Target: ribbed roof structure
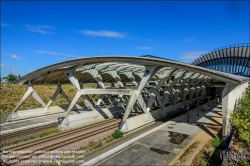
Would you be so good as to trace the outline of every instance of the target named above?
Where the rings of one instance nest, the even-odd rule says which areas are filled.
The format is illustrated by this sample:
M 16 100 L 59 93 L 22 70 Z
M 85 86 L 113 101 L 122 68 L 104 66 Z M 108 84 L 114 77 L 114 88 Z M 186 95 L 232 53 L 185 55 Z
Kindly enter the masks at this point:
M 211 51 L 203 55 L 197 59 L 193 62 L 190 64 L 210 69 L 228 73 L 242 76 L 246 77 L 250 77 L 250 44 L 248 43 L 244 44 L 232 45 L 219 48 Z
M 158 78 L 164 70 L 174 69 L 178 69 L 198 73 L 209 78 L 217 79 L 224 82 L 239 83 L 243 80 L 242 79 L 225 73 L 219 72 L 212 70 L 179 62 L 156 58 L 142 57 L 120 56 L 105 56 L 101 57 L 93 57 L 76 59 L 63 62 L 52 65 L 39 69 L 24 76 L 17 80 L 15 83 L 20 84 L 29 84 L 29 82 L 33 84 L 56 84 L 58 83 L 63 84 L 71 82 L 68 77 L 68 71 L 73 71 L 79 82 L 86 83 L 96 83 L 96 76 L 99 75 L 103 82 L 107 82 L 106 83 L 115 81 L 115 77 L 118 76 L 121 81 L 124 82 L 130 81 L 129 77 L 132 75 L 136 82 L 140 82 L 141 78 L 142 78 L 145 71 L 145 66 L 157 66 L 160 70 L 155 74 Z

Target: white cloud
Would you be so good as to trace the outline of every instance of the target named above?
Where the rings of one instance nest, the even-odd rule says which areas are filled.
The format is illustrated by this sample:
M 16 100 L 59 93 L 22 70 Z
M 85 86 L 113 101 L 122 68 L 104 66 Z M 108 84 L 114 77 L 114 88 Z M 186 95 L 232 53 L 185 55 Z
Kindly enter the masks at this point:
M 127 35 L 124 33 L 122 33 L 114 31 L 101 30 L 99 31 L 87 30 L 83 30 L 79 32 L 81 33 L 88 36 L 99 36 L 103 37 L 118 38 L 123 38 Z
M 40 54 L 56 55 L 60 55 L 70 57 L 78 57 L 80 56 L 76 55 L 60 52 L 53 52 L 49 51 L 35 50 L 37 51 L 32 51 L 32 52 Z
M 54 27 L 46 25 L 30 25 L 28 24 L 24 26 L 28 29 L 26 30 L 28 30 L 32 32 L 35 32 L 43 34 L 53 34 L 55 33 L 49 30 L 51 30 L 55 29 Z
M 18 56 L 13 54 L 11 57 L 11 58 L 16 59 L 22 59 L 22 58 Z
M 36 51 L 32 51 L 39 54 L 43 54 L 56 55 L 62 55 L 66 53 L 56 52 L 52 52 L 46 51 L 38 50 Z
M 143 50 L 150 50 L 154 48 L 150 46 L 138 46 L 140 47 L 136 47 L 136 49 Z
M 208 51 L 193 51 L 189 52 L 186 52 L 182 53 L 182 56 L 180 58 L 181 61 L 187 63 L 191 63 L 192 62 L 199 57 L 207 52 Z
M 187 42 L 193 42 L 195 40 L 192 36 L 192 38 L 185 38 L 184 41 Z
M 5 65 L 4 64 L 0 64 L 0 67 L 4 67 Z
M 12 27 L 10 26 L 12 25 L 8 24 L 1 23 L 1 26 L 4 27 Z

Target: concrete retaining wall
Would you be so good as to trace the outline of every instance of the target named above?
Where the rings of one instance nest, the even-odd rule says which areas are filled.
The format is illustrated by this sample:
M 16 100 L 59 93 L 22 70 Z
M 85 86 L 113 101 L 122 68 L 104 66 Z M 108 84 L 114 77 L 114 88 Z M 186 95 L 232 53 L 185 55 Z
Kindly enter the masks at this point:
M 68 107 L 70 106 L 68 105 L 64 104 L 66 105 L 57 106 L 53 106 L 49 107 L 50 111 L 51 112 L 45 112 L 45 108 L 39 108 L 27 110 L 21 110 L 16 112 L 16 113 L 18 116 L 18 118 L 12 119 L 10 119 L 10 121 L 26 119 L 31 118 L 42 116 L 52 115 L 54 114 L 66 112 Z M 73 108 L 72 111 L 77 110 L 77 108 Z M 81 105 L 83 103 L 77 103 Z
M 69 115 L 65 120 L 64 118 L 62 122 L 59 126 L 59 129 L 62 130 L 78 127 L 101 121 L 105 119 L 112 118 L 117 115 L 123 110 L 121 107 L 117 107 L 105 108 L 102 107 L 101 110 L 93 111 L 87 111 L 83 113 Z M 125 130 L 127 131 L 132 130 L 139 127 L 151 122 L 173 112 L 173 105 L 170 105 L 163 110 L 163 112 L 159 109 L 152 111 L 148 114 L 143 114 L 127 119 L 126 124 L 124 125 L 126 129 Z M 183 103 L 181 102 L 177 103 L 175 108 L 178 109 L 182 107 Z
M 175 107 L 175 111 L 173 111 L 173 105 L 168 106 L 163 109 L 164 110 L 159 109 L 149 112 L 149 114 L 148 115 L 144 114 L 139 115 L 134 117 L 132 117 L 128 119 L 127 120 L 123 126 L 123 127 L 121 130 L 121 131 L 126 132 L 133 130 L 147 124 L 152 122 L 156 120 L 174 113 L 183 106 L 183 102 L 178 102 Z M 185 105 L 190 104 L 190 100 L 186 100 L 184 103 Z M 197 100 L 195 99 L 191 101 L 195 102 Z M 200 99 L 200 100 L 203 99 L 202 95 Z
M 18 120 L 30 118 L 36 117 L 49 115 L 54 114 L 66 112 L 66 107 L 55 106 L 51 106 L 50 108 L 49 106 L 50 112 L 46 113 L 44 112 L 45 110 L 45 108 L 40 108 L 27 110 L 17 111 L 18 118 L 12 119 L 10 119 L 10 121 L 14 120 Z
M 72 128 L 74 128 L 90 124 L 101 121 L 105 119 L 109 119 L 114 117 L 120 113 L 122 109 L 121 107 L 117 106 L 118 107 L 113 107 L 109 108 L 99 107 L 101 108 L 96 110 L 98 111 L 87 111 L 82 113 L 69 115 L 66 119 L 63 119 L 63 120 L 59 126 L 58 125 L 59 130 L 66 130 Z
M 222 133 L 223 137 L 226 138 L 230 135 L 230 114 L 234 111 L 234 107 L 237 101 L 237 100 L 241 98 L 243 93 L 245 90 L 249 85 L 249 83 L 247 82 L 245 82 L 238 85 L 232 85 L 226 84 L 226 85 L 222 93 L 222 118 L 223 116 Z
M 121 107 L 117 106 L 118 107 L 113 107 L 109 108 L 101 107 L 101 109 L 97 109 L 97 111 L 87 111 L 83 113 L 69 115 L 65 120 L 64 118 L 59 127 L 60 130 L 64 130 L 78 127 L 90 124 L 101 121 L 105 119 L 112 118 L 120 114 L 121 110 L 122 112 L 123 110 Z M 122 131 L 127 132 L 135 129 L 152 122 L 158 119 L 174 113 L 175 113 L 173 105 L 172 105 L 165 107 L 162 111 L 161 108 L 160 108 L 156 110 L 152 111 L 147 114 L 143 114 L 132 117 L 128 119 L 127 120 L 123 126 Z M 175 105 L 175 110 L 179 109 L 183 106 L 183 102 L 180 102 Z M 185 100 L 184 105 L 190 104 L 190 100 Z M 196 99 L 193 99 L 192 102 L 196 102 Z M 202 99 L 204 97 L 200 96 L 202 97 L 198 99 Z

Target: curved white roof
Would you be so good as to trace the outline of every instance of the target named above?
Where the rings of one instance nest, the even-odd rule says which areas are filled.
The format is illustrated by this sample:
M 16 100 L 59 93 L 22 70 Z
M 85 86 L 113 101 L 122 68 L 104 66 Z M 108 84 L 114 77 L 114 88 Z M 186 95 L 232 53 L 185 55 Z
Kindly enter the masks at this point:
M 183 63 L 169 60 L 152 57 L 122 56 L 100 56 L 96 57 L 89 57 L 76 59 L 58 63 L 48 66 L 41 68 L 26 75 L 22 77 L 15 82 L 17 84 L 27 84 L 30 82 L 33 84 L 53 84 L 58 83 L 62 84 L 70 82 L 67 76 L 67 72 L 74 71 L 74 72 L 80 83 L 96 83 L 94 76 L 95 74 L 99 74 L 102 78 L 103 82 L 114 82 L 114 76 L 118 75 L 123 83 L 129 81 L 129 75 L 133 75 L 136 81 L 140 81 L 143 75 L 146 66 L 157 66 L 158 70 L 156 76 L 160 77 L 163 71 L 173 69 L 180 69 L 176 71 L 184 70 L 188 72 L 194 72 L 206 76 L 206 78 L 211 78 L 219 80 L 225 82 L 233 84 L 237 84 L 245 80 L 245 77 L 237 77 L 237 76 L 201 67 Z

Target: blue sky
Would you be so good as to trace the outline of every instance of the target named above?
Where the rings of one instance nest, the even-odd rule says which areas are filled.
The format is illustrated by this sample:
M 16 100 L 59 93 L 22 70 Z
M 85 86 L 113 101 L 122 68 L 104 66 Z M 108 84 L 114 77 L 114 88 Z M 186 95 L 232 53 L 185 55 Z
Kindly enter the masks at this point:
M 131 2 L 111 1 L 98 1 L 90 2 L 78 1 L 68 2 L 64 1 L 58 2 L 49 2 L 45 1 L 39 2 L 13 2 L 1 1 L 1 77 L 6 76 L 10 73 L 24 75 L 45 66 L 71 59 L 88 56 L 109 55 L 127 55 L 138 56 L 148 54 L 188 63 L 203 54 L 211 50 L 227 45 L 243 43 L 249 43 L 249 1 L 225 1 L 217 2 L 209 1 L 197 2 L 193 1 L 187 2 L 161 1 L 154 2 L 146 1 Z

